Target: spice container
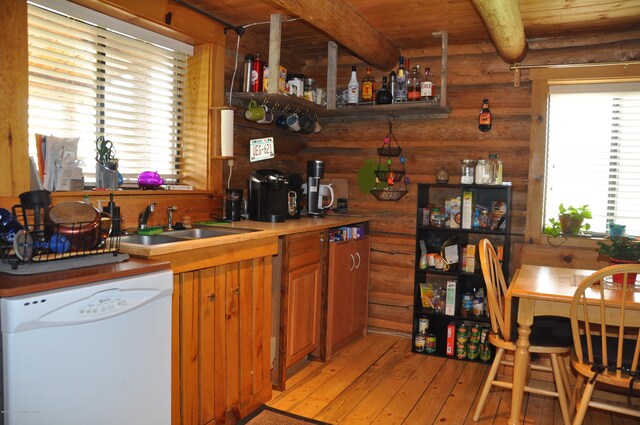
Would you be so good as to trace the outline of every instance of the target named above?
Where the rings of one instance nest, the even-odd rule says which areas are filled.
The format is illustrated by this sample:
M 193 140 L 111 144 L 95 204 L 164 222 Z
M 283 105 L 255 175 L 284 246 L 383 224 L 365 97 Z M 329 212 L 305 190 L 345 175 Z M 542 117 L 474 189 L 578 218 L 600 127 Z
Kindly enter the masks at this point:
M 304 81 L 304 98 L 309 101 L 314 102 L 316 102 L 316 84 L 314 79 L 310 78 L 305 78 Z
M 491 169 L 488 160 L 478 160 L 475 169 L 475 184 L 490 184 L 492 180 Z
M 440 184 L 444 184 L 448 183 L 449 179 L 449 174 L 447 169 L 443 167 L 442 167 L 437 170 L 436 175 L 436 183 Z
M 472 160 L 466 159 L 461 161 L 461 184 L 474 184 L 474 177 L 476 160 Z

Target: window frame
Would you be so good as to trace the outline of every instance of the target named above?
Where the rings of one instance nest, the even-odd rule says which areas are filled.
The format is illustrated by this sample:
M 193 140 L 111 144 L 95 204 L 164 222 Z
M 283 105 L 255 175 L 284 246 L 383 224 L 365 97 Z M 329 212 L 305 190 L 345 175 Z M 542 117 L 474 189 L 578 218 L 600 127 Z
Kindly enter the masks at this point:
M 640 64 L 635 63 L 631 64 L 621 63 L 617 64 L 596 66 L 587 64 L 584 66 L 535 68 L 530 70 L 530 78 L 532 82 L 531 97 L 531 114 L 530 147 L 526 222 L 525 229 L 525 239 L 526 243 L 548 244 L 547 235 L 542 233 L 544 212 L 543 207 L 544 203 L 545 175 L 547 151 L 548 101 L 548 91 L 550 85 L 568 84 L 582 84 L 610 82 L 640 82 Z M 595 241 L 590 238 L 569 236 L 563 245 L 581 247 L 596 247 Z

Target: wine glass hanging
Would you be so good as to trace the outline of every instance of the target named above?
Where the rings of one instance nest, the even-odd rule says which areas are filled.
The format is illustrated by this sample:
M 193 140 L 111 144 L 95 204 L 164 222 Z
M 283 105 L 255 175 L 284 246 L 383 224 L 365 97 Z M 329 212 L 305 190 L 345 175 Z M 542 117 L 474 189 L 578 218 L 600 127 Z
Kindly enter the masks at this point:
M 399 201 L 408 191 L 409 178 L 406 176 L 405 167 L 405 158 L 402 154 L 402 149 L 399 145 L 393 131 L 393 126 L 392 119 L 396 116 L 390 115 L 387 117 L 389 130 L 383 142 L 382 147 L 377 148 L 379 158 L 378 162 L 378 166 L 375 171 L 376 179 L 376 185 L 374 189 L 371 189 L 371 193 L 380 201 Z

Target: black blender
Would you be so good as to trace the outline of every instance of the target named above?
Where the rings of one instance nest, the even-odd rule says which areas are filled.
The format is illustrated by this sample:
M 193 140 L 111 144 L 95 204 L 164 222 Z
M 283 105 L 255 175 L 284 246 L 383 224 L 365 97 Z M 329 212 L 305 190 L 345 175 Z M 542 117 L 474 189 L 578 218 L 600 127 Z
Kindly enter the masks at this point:
M 309 160 L 307 163 L 307 208 L 309 216 L 317 217 L 321 217 L 325 215 L 326 211 L 320 203 L 319 191 L 321 186 L 320 181 L 324 176 L 324 162 L 320 160 Z

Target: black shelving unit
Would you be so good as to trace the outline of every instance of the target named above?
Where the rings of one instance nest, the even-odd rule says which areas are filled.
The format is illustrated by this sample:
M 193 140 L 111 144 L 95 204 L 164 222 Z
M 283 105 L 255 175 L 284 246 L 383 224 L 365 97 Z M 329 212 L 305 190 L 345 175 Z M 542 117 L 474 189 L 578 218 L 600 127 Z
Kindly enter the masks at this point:
M 488 238 L 495 247 L 501 247 L 503 273 L 508 276 L 510 245 L 511 221 L 511 186 L 507 184 L 499 185 L 482 185 L 418 184 L 416 220 L 416 245 L 413 322 L 413 352 L 452 358 L 457 358 L 456 334 L 461 325 L 465 324 L 468 330 L 474 325 L 487 330 L 490 326 L 490 320 L 486 313 L 486 299 L 482 313 L 476 316 L 472 311 L 467 315 L 462 307 L 463 295 L 476 294 L 481 288 L 486 296 L 486 288 L 480 267 L 478 253 L 478 244 L 481 239 Z M 423 305 L 421 284 L 437 289 L 446 288 L 448 282 L 455 282 L 455 295 L 449 293 L 449 312 L 442 302 L 442 297 L 447 298 L 446 289 L 434 307 Z M 491 224 L 500 222 L 500 226 L 496 228 L 480 228 L 473 216 L 477 206 L 484 207 L 490 211 L 498 203 L 507 209 L 501 222 L 495 213 Z M 441 208 L 445 214 L 445 201 L 457 198 L 461 201 L 459 214 L 455 208 L 443 225 L 435 225 L 426 221 L 425 209 Z M 422 251 L 422 243 L 426 248 L 427 256 L 436 258 L 443 253 L 443 246 L 450 245 L 449 252 L 457 252 L 458 260 L 442 269 L 434 267 L 433 262 L 421 263 Z M 431 345 L 435 335 L 435 351 L 416 349 L 415 343 L 421 316 L 429 320 L 429 327 L 426 333 L 431 340 L 427 345 Z M 471 269 L 465 270 L 462 266 L 463 253 L 471 245 L 475 246 L 475 266 Z M 455 325 L 454 342 L 452 349 L 447 355 L 447 333 L 449 325 Z M 462 205 L 465 193 L 471 194 L 471 216 L 466 215 Z M 463 358 L 468 361 L 482 361 L 479 355 L 476 359 Z M 490 361 L 494 354 L 492 350 L 490 358 L 483 361 Z M 462 228 L 468 224 L 471 228 Z

